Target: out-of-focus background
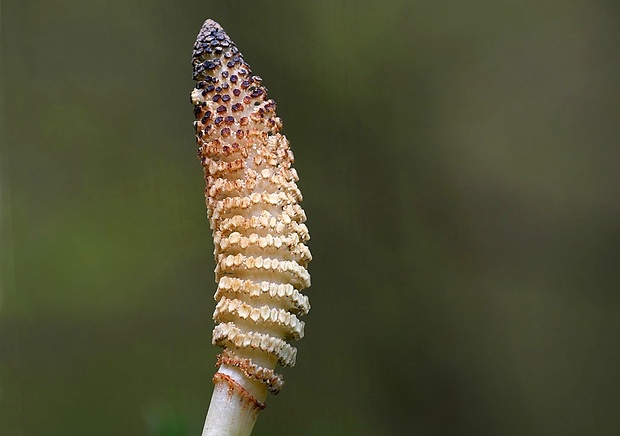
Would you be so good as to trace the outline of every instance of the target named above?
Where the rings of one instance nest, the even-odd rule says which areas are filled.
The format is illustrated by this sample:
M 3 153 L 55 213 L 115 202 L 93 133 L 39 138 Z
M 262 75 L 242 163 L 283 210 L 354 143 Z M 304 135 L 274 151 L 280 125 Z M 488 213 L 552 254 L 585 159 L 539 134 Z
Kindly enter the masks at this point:
M 211 393 L 216 348 L 210 345 L 214 289 L 212 243 L 204 206 L 202 173 L 196 154 L 189 93 L 192 87 L 190 57 L 193 41 L 203 21 L 210 16 L 221 23 L 274 97 L 294 152 L 311 233 L 311 305 L 295 368 L 283 370 L 287 385 L 259 416 L 255 435 L 620 435 L 620 195 L 620 48 L 619 2 L 609 0 L 465 1 L 219 1 L 25 0 L 1 3 L 1 130 L 0 435 L 199 435 Z

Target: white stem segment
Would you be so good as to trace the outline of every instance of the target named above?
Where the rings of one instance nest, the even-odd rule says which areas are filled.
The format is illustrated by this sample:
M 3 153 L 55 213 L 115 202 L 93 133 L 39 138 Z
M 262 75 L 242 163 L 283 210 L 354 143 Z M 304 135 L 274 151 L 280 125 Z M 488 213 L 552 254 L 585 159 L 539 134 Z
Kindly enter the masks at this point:
M 246 436 L 251 434 L 259 412 L 265 407 L 264 402 L 268 389 L 264 386 L 248 386 L 249 379 L 234 367 L 222 365 L 214 377 L 214 389 L 204 426 L 202 436 Z M 254 396 L 249 392 L 255 389 Z M 261 394 L 256 390 L 262 390 Z M 256 396 L 261 395 L 259 400 Z

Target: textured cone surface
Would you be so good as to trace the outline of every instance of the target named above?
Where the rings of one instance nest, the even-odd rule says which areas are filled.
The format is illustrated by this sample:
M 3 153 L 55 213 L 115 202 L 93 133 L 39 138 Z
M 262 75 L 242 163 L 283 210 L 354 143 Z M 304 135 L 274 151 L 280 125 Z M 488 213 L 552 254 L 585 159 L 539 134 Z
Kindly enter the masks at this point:
M 286 137 L 279 133 L 283 123 L 276 115 L 276 103 L 270 99 L 260 77 L 253 75 L 236 46 L 220 26 L 212 20 L 207 20 L 202 27 L 194 47 L 192 62 L 194 79 L 197 83 L 191 95 L 196 120 L 194 124 L 198 146 L 198 156 L 203 167 L 206 182 L 205 195 L 210 225 L 213 232 L 218 288 L 214 297 L 218 301 L 214 314 L 213 344 L 226 348 L 217 361 L 239 368 L 248 377 L 265 383 L 272 392 L 277 393 L 283 384 L 281 376 L 258 364 L 255 360 L 268 361 L 271 355 L 283 366 L 295 365 L 296 349 L 287 341 L 304 337 L 304 323 L 298 318 L 310 309 L 308 298 L 299 291 L 311 285 L 307 266 L 312 257 L 306 243 L 309 238 L 305 214 L 299 203 L 303 198 L 296 184 L 298 177 L 292 165 L 294 159 Z

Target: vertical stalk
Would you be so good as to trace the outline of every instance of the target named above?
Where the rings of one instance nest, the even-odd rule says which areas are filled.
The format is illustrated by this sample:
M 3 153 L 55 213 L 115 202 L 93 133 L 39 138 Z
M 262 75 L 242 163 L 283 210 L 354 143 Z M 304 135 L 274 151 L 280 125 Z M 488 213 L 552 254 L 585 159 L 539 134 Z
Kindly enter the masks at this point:
M 310 309 L 308 298 L 299 291 L 311 285 L 307 266 L 312 257 L 306 243 L 309 238 L 305 213 L 299 204 L 303 197 L 296 184 L 298 177 L 292 165 L 294 159 L 287 138 L 279 132 L 283 124 L 276 114 L 276 103 L 270 99 L 260 77 L 253 75 L 236 46 L 220 26 L 212 20 L 207 20 L 200 30 L 193 51 L 193 77 L 197 83 L 191 95 L 196 120 L 194 124 L 198 146 L 198 156 L 204 169 L 206 204 L 215 247 L 217 289 L 215 296 L 217 303 L 214 314 L 213 344 L 221 346 L 225 349 L 218 357 L 219 368 L 214 377 L 214 389 L 202 435 L 250 435 L 260 409 L 264 409 L 267 392 L 278 393 L 283 384 L 282 377 L 274 371 L 277 365 L 291 366 L 295 364 L 297 350 L 288 342 L 304 337 L 304 322 L 298 319 Z

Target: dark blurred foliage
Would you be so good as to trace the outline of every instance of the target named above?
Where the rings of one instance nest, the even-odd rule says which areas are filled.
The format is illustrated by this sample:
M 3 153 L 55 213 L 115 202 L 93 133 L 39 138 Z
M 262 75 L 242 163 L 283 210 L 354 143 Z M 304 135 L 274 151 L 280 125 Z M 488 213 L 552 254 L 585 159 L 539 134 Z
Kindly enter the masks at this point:
M 214 263 L 192 126 L 190 53 L 195 36 L 207 16 L 221 22 L 269 89 L 294 150 L 312 239 L 312 305 L 295 369 L 284 369 L 287 385 L 279 396 L 271 397 L 255 428 L 255 435 L 620 435 L 620 193 L 620 23 L 617 0 L 469 1 L 216 1 L 25 0 L 2 3 L 1 174 L 0 435 L 198 435 L 211 394 L 216 348 L 210 345 Z

